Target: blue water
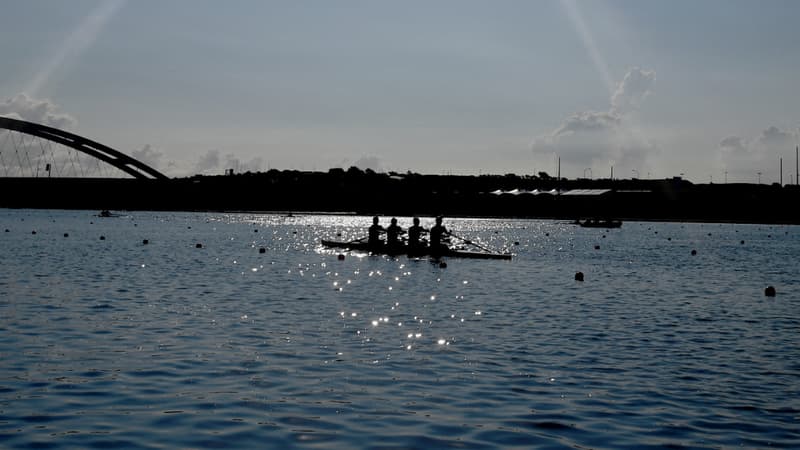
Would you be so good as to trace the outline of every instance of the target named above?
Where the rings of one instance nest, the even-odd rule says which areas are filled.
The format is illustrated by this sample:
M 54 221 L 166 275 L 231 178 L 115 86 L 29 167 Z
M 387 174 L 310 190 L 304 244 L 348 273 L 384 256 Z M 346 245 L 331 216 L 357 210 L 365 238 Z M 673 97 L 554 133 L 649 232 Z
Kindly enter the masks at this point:
M 264 447 L 327 448 L 800 448 L 800 306 L 797 257 L 800 253 L 800 227 L 719 224 L 625 223 L 620 230 L 584 229 L 561 222 L 447 219 L 450 229 L 487 247 L 515 252 L 513 261 L 448 260 L 445 268 L 432 261 L 347 254 L 344 260 L 317 247 L 320 238 L 359 238 L 370 221 L 365 217 L 133 212 L 118 218 L 98 218 L 88 211 L 0 210 L 0 448 L 241 448 Z M 764 297 L 767 284 L 776 287 L 777 297 Z M 574 281 L 576 271 L 585 273 L 585 282 Z

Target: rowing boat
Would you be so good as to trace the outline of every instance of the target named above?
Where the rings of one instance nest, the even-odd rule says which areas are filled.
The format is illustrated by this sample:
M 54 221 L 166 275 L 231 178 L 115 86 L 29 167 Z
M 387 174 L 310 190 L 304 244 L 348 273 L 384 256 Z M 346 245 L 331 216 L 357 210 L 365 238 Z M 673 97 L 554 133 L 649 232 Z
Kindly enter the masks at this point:
M 410 257 L 422 257 L 426 256 L 437 257 L 448 257 L 478 259 L 489 259 L 510 260 L 513 254 L 505 253 L 495 253 L 471 251 L 461 248 L 447 248 L 442 251 L 435 254 L 428 248 L 411 249 L 406 245 L 391 246 L 383 245 L 376 247 L 362 241 L 348 242 L 343 242 L 324 240 L 320 241 L 324 247 L 346 249 L 352 251 L 360 251 L 374 254 L 399 255 L 406 255 Z

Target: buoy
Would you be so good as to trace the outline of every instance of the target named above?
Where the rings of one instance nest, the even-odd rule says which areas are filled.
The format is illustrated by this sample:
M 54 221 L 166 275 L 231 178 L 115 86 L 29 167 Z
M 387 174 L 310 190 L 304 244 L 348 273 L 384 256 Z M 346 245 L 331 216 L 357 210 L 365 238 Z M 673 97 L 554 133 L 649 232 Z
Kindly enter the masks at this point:
M 774 287 L 772 286 L 767 286 L 764 292 L 765 296 L 770 297 L 775 297 L 776 295 L 776 291 Z
M 32 232 L 32 235 L 36 235 L 37 233 L 34 229 Z
M 102 236 L 102 235 L 98 238 L 101 240 L 105 240 L 105 236 Z
M 149 244 L 149 240 L 147 239 L 143 239 L 142 244 L 145 245 Z
M 296 236 L 297 232 L 298 231 L 293 231 L 293 235 L 294 233 Z
M 599 245 L 595 245 L 594 248 L 595 250 L 599 250 L 600 248 L 600 246 Z
M 191 229 L 192 227 L 191 226 L 187 226 L 187 229 Z
M 741 244 L 743 245 L 745 242 L 744 240 L 741 240 L 740 243 Z
M 64 233 L 64 235 L 63 235 L 65 238 L 70 236 L 69 235 L 68 233 Z
M 7 233 L 11 231 L 9 229 L 5 229 L 6 234 Z
M 195 247 L 195 248 L 199 248 L 198 249 L 203 247 L 204 246 L 200 243 L 197 243 Z
M 575 273 L 574 279 L 577 281 L 583 282 L 584 280 L 584 274 L 581 272 L 579 271 Z
M 341 232 L 337 232 L 336 235 L 337 237 L 341 237 Z
M 602 238 L 605 239 L 606 237 L 605 233 L 603 236 L 602 234 Z
M 548 236 L 551 234 L 548 232 L 544 234 L 547 236 Z
M 340 261 L 345 259 L 345 255 L 343 254 L 339 254 L 337 257 L 338 261 L 339 259 Z
M 445 268 L 447 267 L 447 263 L 443 261 L 439 263 L 439 267 L 441 268 Z
M 519 241 L 515 241 L 514 244 L 516 246 L 520 245 Z
M 258 233 L 258 229 L 254 229 L 254 232 L 257 233 Z
M 259 249 L 259 253 L 262 254 L 266 252 L 266 248 L 262 247 L 260 248 Z
M 693 249 L 691 252 L 691 255 L 694 256 L 697 254 L 697 251 Z

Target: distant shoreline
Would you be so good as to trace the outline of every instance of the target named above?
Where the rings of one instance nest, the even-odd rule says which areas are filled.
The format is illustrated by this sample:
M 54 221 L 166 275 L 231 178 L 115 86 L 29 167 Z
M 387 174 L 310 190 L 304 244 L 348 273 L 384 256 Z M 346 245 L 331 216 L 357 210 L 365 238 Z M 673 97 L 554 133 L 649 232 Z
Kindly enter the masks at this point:
M 431 217 L 438 215 L 456 217 L 571 220 L 593 218 L 611 218 L 626 221 L 778 224 L 800 224 L 800 187 L 793 185 L 723 184 L 694 184 L 678 178 L 660 180 L 556 179 L 546 177 L 507 175 L 462 176 L 379 173 L 369 171 L 333 169 L 326 172 L 277 171 L 161 180 L 82 178 L 0 178 L 0 208 L 11 208 L 113 210 L 192 211 L 285 214 L 327 214 Z

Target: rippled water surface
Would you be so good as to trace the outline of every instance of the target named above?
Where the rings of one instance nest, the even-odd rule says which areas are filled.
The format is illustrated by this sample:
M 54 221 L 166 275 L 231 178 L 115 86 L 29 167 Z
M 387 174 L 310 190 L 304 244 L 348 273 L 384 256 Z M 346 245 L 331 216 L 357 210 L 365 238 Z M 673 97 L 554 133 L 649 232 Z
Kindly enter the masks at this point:
M 787 226 L 652 223 L 626 223 L 619 230 L 583 229 L 562 222 L 448 219 L 451 230 L 486 247 L 515 252 L 513 261 L 447 260 L 446 268 L 433 261 L 334 253 L 317 248 L 321 237 L 345 240 L 361 237 L 370 220 L 366 217 L 163 213 L 137 212 L 114 218 L 100 218 L 87 211 L 0 210 L 0 447 L 71 448 L 255 447 L 338 448 L 800 448 L 800 308 L 797 258 L 800 253 L 800 228 Z M 767 284 L 778 290 L 774 299 L 763 295 Z M 583 282 L 573 280 L 579 270 L 586 276 Z

